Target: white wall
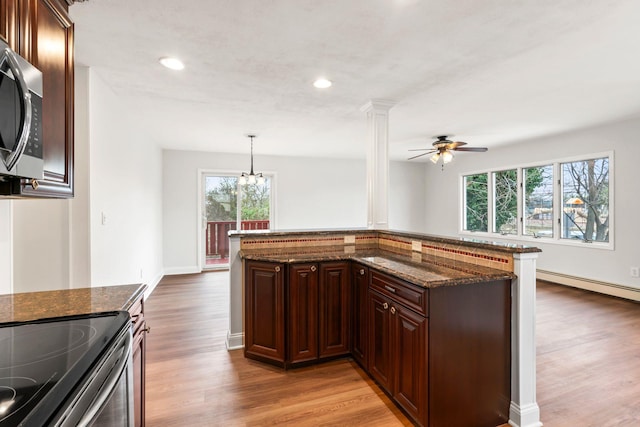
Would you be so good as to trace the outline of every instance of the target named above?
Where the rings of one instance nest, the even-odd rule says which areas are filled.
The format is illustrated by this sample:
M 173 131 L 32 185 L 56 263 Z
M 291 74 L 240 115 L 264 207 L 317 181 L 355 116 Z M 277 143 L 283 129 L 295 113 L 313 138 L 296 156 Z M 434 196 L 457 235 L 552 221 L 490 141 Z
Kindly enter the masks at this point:
M 90 201 L 91 281 L 92 286 L 145 282 L 154 284 L 161 278 L 162 268 L 162 152 L 135 122 L 136 112 L 111 90 L 95 71 L 90 71 L 89 86 L 90 155 L 89 170 L 91 193 Z M 106 217 L 106 224 L 101 223 L 103 212 Z
M 640 288 L 640 279 L 630 277 L 629 266 L 640 266 L 640 198 L 637 193 L 640 180 L 640 144 L 637 139 L 640 134 L 640 119 L 636 119 L 533 140 L 509 146 L 492 149 L 485 153 L 460 153 L 442 172 L 439 164 L 428 169 L 426 195 L 428 220 L 426 229 L 428 233 L 454 236 L 458 234 L 460 188 L 459 179 L 461 174 L 497 168 L 505 168 L 517 165 L 548 161 L 614 150 L 614 156 L 615 203 L 614 210 L 614 231 L 615 250 L 595 249 L 587 245 L 580 247 L 552 244 L 546 244 L 540 239 L 526 243 L 542 248 L 537 265 L 538 269 L 611 283 Z M 494 240 L 500 240 L 497 235 Z
M 425 203 L 425 193 L 426 173 L 429 166 L 423 163 L 409 162 L 404 161 L 402 162 L 390 162 L 389 218 L 389 228 L 395 230 L 415 232 L 423 232 L 426 226 Z
M 12 201 L 8 200 L 0 200 L 0 295 L 11 293 L 13 288 L 13 260 L 12 237 Z
M 275 228 L 280 229 L 338 228 L 366 228 L 366 178 L 365 161 L 361 159 L 338 159 L 286 157 L 255 155 L 255 172 L 276 172 L 275 201 Z M 199 170 L 238 172 L 246 171 L 249 165 L 249 157 L 245 155 L 165 150 L 163 160 L 164 264 L 166 273 L 198 272 L 198 220 L 197 215 Z M 424 215 L 424 193 L 420 191 L 413 192 L 418 181 L 420 187 L 425 179 L 422 166 L 395 162 L 391 164 L 390 223 L 395 228 L 416 230 L 421 228 Z

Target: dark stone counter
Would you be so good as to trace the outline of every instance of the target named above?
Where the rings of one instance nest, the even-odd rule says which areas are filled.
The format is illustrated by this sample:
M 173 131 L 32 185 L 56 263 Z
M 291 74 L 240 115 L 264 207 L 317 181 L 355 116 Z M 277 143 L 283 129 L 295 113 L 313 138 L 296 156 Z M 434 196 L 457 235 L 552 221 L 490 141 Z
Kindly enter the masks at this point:
M 124 310 L 128 311 L 131 306 L 142 297 L 146 288 L 143 284 L 97 287 L 11 294 L 7 295 L 0 295 L 0 323 L 24 321 L 55 317 Z
M 418 252 L 406 253 L 396 253 L 379 249 L 357 249 L 353 246 L 338 246 L 334 247 L 317 247 L 293 248 L 285 250 L 244 250 L 239 252 L 242 259 L 284 263 L 301 263 L 352 260 L 405 280 L 416 285 L 429 288 L 483 282 L 493 280 L 512 279 L 516 277 L 513 273 L 439 257 L 426 255 Z

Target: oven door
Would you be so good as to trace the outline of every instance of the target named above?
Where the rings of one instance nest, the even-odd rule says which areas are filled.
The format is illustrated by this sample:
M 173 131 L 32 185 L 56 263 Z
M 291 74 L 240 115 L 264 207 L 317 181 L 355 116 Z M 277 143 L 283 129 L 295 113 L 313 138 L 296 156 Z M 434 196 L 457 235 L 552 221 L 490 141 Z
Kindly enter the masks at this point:
M 133 391 L 132 342 L 132 334 L 130 325 L 121 331 L 114 344 L 99 361 L 80 386 L 75 394 L 56 419 L 53 425 L 62 427 L 73 426 L 91 426 L 95 427 L 110 426 L 133 426 L 134 418 Z

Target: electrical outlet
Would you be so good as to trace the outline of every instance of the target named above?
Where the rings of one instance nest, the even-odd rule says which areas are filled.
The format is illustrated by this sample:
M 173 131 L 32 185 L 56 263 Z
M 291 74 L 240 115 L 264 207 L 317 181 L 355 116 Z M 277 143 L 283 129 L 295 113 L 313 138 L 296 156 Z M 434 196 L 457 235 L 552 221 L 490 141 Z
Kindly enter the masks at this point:
M 421 241 L 412 241 L 412 251 L 421 252 L 422 250 L 422 245 Z
M 640 267 L 631 267 L 630 269 L 630 273 L 631 277 L 638 278 L 640 278 Z
M 350 236 L 344 236 L 344 244 L 355 244 L 356 242 L 355 234 Z

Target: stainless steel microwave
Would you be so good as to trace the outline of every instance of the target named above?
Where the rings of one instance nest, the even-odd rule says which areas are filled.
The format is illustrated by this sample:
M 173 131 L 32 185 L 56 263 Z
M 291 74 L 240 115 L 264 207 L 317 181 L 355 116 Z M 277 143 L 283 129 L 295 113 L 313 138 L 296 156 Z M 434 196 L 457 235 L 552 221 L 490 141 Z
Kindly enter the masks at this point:
M 0 180 L 6 180 L 11 177 L 42 179 L 44 166 L 43 157 L 42 130 L 42 97 L 43 93 L 42 74 L 39 70 L 17 54 L 4 42 L 0 39 Z

